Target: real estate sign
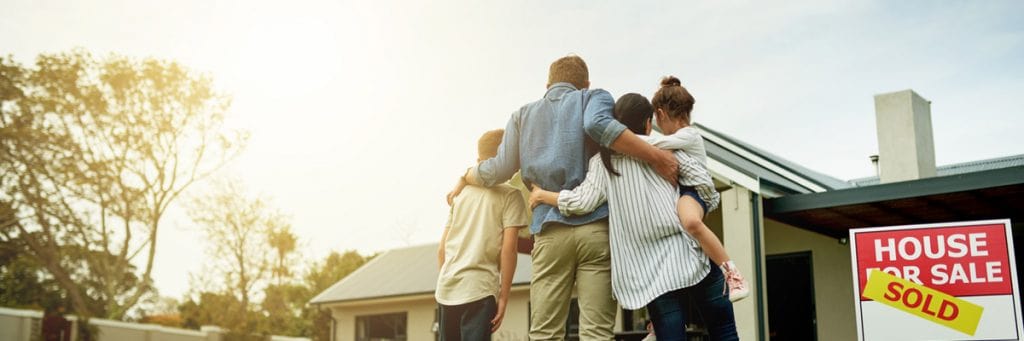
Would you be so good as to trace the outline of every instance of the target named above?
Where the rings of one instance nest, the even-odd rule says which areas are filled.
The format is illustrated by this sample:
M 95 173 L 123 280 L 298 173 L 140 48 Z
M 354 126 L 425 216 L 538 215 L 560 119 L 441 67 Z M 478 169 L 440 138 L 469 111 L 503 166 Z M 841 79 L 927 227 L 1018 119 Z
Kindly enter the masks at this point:
M 994 220 L 951 223 L 854 229 L 850 230 L 850 242 L 859 340 L 1016 340 L 1024 338 L 1021 310 L 1021 299 L 1017 281 L 1010 220 Z

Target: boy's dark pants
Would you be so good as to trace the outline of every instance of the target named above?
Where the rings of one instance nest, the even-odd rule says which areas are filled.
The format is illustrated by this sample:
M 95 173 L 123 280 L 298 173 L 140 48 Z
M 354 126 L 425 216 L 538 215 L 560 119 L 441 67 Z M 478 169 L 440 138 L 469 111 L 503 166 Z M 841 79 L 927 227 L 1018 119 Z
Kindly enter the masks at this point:
M 441 341 L 468 341 L 491 340 L 491 321 L 495 316 L 497 307 L 494 296 L 489 296 L 476 301 L 464 304 L 451 306 L 439 304 L 439 333 Z

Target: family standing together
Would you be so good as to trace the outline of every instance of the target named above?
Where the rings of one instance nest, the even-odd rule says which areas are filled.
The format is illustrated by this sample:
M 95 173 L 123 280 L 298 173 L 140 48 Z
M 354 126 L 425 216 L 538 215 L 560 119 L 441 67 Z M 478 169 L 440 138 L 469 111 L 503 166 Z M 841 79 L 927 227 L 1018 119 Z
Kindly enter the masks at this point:
M 703 139 L 690 123 L 694 99 L 676 77 L 665 77 L 651 100 L 634 93 L 624 95 L 616 102 L 606 90 L 590 89 L 588 68 L 582 58 L 568 55 L 551 63 L 546 93 L 542 98 L 513 112 L 505 129 L 486 132 L 478 143 L 478 165 L 467 170 L 448 197 L 451 210 L 439 248 L 439 277 L 435 296 L 439 306 L 439 333 L 442 340 L 488 340 L 502 322 L 516 264 L 516 245 L 519 229 L 528 226 L 534 240 L 530 294 L 530 340 L 563 340 L 570 301 L 575 288 L 579 305 L 579 335 L 582 340 L 612 340 L 618 303 L 627 309 L 647 308 L 657 340 L 686 340 L 687 305 L 693 304 L 702 316 L 713 340 L 738 340 L 731 302 L 747 296 L 749 289 L 718 239 L 703 222 L 704 215 L 718 207 L 719 197 L 708 171 Z M 505 184 L 517 171 L 532 190 L 529 201 L 533 218 L 528 218 L 525 202 L 517 189 Z M 663 135 L 653 136 L 650 131 L 655 124 Z

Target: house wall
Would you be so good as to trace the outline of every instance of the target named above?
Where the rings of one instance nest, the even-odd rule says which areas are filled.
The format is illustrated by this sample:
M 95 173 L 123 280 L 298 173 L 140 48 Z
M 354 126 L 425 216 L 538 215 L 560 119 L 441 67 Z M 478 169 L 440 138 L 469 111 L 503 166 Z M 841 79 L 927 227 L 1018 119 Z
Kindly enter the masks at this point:
M 772 220 L 765 220 L 765 248 L 768 255 L 810 251 L 812 255 L 814 295 L 816 309 L 817 335 L 819 340 L 857 340 L 849 245 L 840 244 L 836 239 Z
M 0 307 L 0 340 L 26 341 L 35 338 L 39 338 L 39 329 L 43 313 L 38 311 L 25 310 L 5 308 Z
M 529 290 L 521 290 L 523 291 L 513 292 L 509 301 L 504 322 L 498 333 L 494 338 L 496 340 L 524 340 L 528 339 L 529 327 Z
M 722 240 L 726 251 L 739 269 L 746 269 L 752 275 L 747 278 L 750 288 L 750 295 L 745 299 L 733 303 L 737 332 L 740 338 L 746 340 L 762 340 L 767 339 L 768 316 L 765 302 L 766 285 L 765 281 L 758 281 L 758 275 L 752 271 L 765 268 L 764 248 L 759 246 L 764 244 L 763 219 L 754 219 L 754 212 L 761 212 L 760 200 L 755 201 L 756 196 L 749 190 L 739 186 L 735 186 L 721 193 Z
M 336 305 L 331 307 L 332 313 L 337 322 L 337 328 L 335 332 L 335 340 L 342 341 L 355 341 L 355 325 L 357 316 L 407 312 L 407 333 L 409 341 L 427 341 L 436 339 L 432 328 L 434 327 L 436 303 L 430 295 L 421 297 L 405 300 L 393 300 L 389 301 L 371 300 L 354 304 Z M 526 340 L 528 336 L 529 324 L 529 294 L 528 290 L 516 290 L 511 294 L 501 328 L 494 334 L 493 339 L 497 341 L 506 340 Z

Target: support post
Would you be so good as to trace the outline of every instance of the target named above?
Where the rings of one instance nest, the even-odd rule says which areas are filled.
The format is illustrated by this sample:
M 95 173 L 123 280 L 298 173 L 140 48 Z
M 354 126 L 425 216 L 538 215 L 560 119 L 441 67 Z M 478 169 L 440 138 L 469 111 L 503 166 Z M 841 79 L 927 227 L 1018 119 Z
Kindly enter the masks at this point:
M 733 186 L 732 188 L 721 193 L 721 201 L 723 233 L 723 243 L 727 252 L 750 284 L 751 296 L 733 304 L 739 338 L 745 340 L 767 340 L 768 324 L 765 273 L 765 262 L 763 232 L 763 221 L 760 196 L 743 187 Z

